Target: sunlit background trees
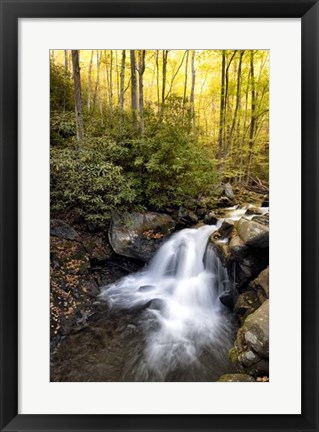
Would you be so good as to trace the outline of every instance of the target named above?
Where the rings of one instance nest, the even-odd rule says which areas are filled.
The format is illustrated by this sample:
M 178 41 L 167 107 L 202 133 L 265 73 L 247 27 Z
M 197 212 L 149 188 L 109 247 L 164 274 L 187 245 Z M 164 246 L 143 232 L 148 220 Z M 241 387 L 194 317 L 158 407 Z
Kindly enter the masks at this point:
M 269 54 L 266 50 L 55 50 L 50 52 L 51 80 L 51 201 L 53 210 L 72 209 L 86 220 L 102 224 L 115 209 L 146 207 L 160 210 L 169 205 L 185 205 L 192 200 L 208 199 L 220 182 L 229 181 L 234 184 L 248 184 L 255 179 L 268 182 Z

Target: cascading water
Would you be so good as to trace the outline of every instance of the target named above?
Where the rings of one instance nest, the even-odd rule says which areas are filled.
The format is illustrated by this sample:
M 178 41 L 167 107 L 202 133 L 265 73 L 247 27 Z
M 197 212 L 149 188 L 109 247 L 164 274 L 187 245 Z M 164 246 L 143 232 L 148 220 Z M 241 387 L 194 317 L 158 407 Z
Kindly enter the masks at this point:
M 113 310 L 135 310 L 139 312 L 138 326 L 142 342 L 131 350 L 123 375 L 123 380 L 130 381 L 212 381 L 222 374 L 232 370 L 228 357 L 228 351 L 233 342 L 234 330 L 230 312 L 219 302 L 219 295 L 230 285 L 226 271 L 221 265 L 212 247 L 207 247 L 209 236 L 216 230 L 218 226 L 204 226 L 197 229 L 185 229 L 173 235 L 160 248 L 148 266 L 142 271 L 128 276 L 102 290 L 101 297 L 109 303 Z

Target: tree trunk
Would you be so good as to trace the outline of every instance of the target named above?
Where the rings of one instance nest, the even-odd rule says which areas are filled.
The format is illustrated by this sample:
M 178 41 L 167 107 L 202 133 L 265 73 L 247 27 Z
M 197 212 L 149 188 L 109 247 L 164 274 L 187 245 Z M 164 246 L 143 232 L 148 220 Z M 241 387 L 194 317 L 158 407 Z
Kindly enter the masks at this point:
M 63 111 L 65 111 L 66 107 L 67 86 L 67 82 L 69 69 L 68 58 L 68 50 L 64 50 L 64 79 L 65 83 L 64 83 L 63 102 Z
M 113 50 L 110 50 L 110 57 L 109 82 L 109 103 L 111 118 L 113 114 Z
M 82 111 L 81 87 L 80 73 L 79 60 L 79 50 L 72 50 L 72 59 L 73 71 L 74 83 L 75 105 L 76 122 L 77 130 L 77 139 L 79 142 L 83 140 L 84 134 L 83 118 Z
M 135 50 L 130 50 L 131 68 L 131 100 L 132 120 L 133 128 L 137 130 L 137 84 L 136 69 Z
M 138 69 L 139 75 L 139 109 L 140 113 L 141 131 L 141 135 L 144 135 L 144 102 L 143 81 L 143 76 L 145 69 L 145 50 L 140 50 L 139 53 L 139 65 Z
M 233 119 L 232 122 L 231 128 L 228 140 L 228 147 L 230 147 L 230 153 L 232 152 L 232 148 L 233 136 L 236 124 L 238 112 L 240 108 L 241 94 L 241 81 L 242 61 L 245 50 L 241 50 L 240 52 L 237 73 L 236 97 L 236 101 Z
M 191 64 L 192 76 L 191 90 L 190 97 L 191 120 L 191 122 L 193 133 L 195 133 L 195 80 L 196 76 L 195 63 L 195 50 L 192 50 Z
M 67 75 L 69 71 L 68 53 L 68 50 L 64 50 L 64 67 L 65 75 Z
M 90 113 L 91 103 L 91 94 L 92 76 L 92 71 L 93 55 L 94 51 L 92 49 L 91 52 L 91 56 L 88 71 L 88 79 L 87 98 L 87 109 L 88 113 Z
M 224 133 L 223 141 L 224 147 L 223 151 L 224 157 L 225 158 L 228 149 L 226 146 L 228 141 L 227 132 L 226 127 L 225 129 L 228 107 L 228 98 L 229 78 L 229 69 L 232 62 L 236 54 L 237 50 L 234 50 L 234 51 L 226 67 L 225 72 L 225 86 L 224 107 L 224 128 L 223 135 Z
M 162 121 L 164 113 L 165 96 L 166 86 L 167 66 L 168 54 L 168 50 L 163 50 L 162 57 L 163 61 L 162 66 L 162 92 L 161 107 L 161 111 L 160 118 Z
M 101 62 L 102 52 L 100 54 L 99 50 L 96 51 L 97 59 L 97 75 L 96 80 L 95 87 L 92 104 L 93 108 L 92 109 L 93 113 L 95 111 L 97 96 L 98 89 L 100 84 L 100 66 Z
M 125 67 L 126 55 L 126 51 L 122 49 L 121 69 L 120 76 L 120 95 L 119 100 L 120 116 L 120 120 L 121 124 L 123 120 L 124 104 L 124 96 L 125 76 Z
M 155 59 L 156 65 L 156 72 L 157 90 L 157 103 L 158 113 L 160 110 L 160 91 L 159 74 L 159 50 L 156 50 L 156 55 Z
M 184 119 L 184 115 L 186 102 L 187 86 L 188 76 L 188 67 L 189 51 L 187 50 L 186 56 L 185 73 L 184 87 L 183 94 L 182 111 L 182 119 Z
M 218 151 L 218 170 L 220 174 L 222 171 L 223 145 L 224 124 L 225 122 L 225 72 L 226 56 L 226 52 L 224 49 L 222 52 L 222 60 L 221 81 L 221 85 L 220 108 L 220 113 L 219 128 Z
M 119 106 L 120 92 L 119 74 L 118 57 L 118 50 L 115 50 L 115 62 L 116 68 L 115 66 L 116 82 L 117 100 Z
M 251 87 L 251 119 L 249 133 L 249 151 L 247 169 L 247 183 L 248 185 L 251 174 L 251 171 L 253 155 L 253 150 L 255 130 L 256 116 L 256 94 L 255 87 L 254 64 L 254 51 L 252 50 L 250 54 L 250 65 Z

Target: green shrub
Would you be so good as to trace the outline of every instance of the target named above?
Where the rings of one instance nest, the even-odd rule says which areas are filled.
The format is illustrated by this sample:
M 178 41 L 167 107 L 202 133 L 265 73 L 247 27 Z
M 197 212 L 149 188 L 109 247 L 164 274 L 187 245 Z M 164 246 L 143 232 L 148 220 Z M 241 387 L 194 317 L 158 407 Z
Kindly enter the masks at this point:
M 68 148 L 51 148 L 51 206 L 53 210 L 71 209 L 75 209 L 78 215 L 83 217 L 88 222 L 93 222 L 97 225 L 102 225 L 109 220 L 111 213 L 116 209 L 126 208 L 135 200 L 135 193 L 129 177 L 124 175 L 121 167 L 114 165 L 103 152 L 93 149 L 82 149 L 78 151 Z

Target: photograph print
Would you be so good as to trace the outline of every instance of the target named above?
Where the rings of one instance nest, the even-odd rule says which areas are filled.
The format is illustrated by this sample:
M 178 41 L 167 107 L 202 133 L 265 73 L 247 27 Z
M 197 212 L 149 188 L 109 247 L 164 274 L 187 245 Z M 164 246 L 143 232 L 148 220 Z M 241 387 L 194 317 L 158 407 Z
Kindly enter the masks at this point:
M 269 382 L 269 51 L 245 49 L 212 50 L 192 49 L 78 50 L 51 50 L 48 57 L 50 67 L 50 382 Z

